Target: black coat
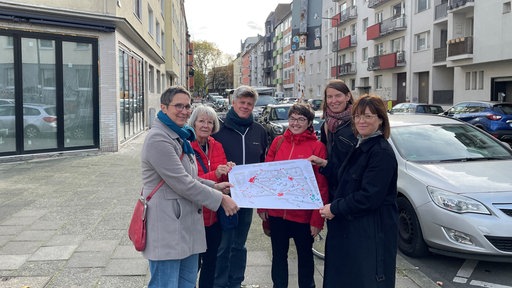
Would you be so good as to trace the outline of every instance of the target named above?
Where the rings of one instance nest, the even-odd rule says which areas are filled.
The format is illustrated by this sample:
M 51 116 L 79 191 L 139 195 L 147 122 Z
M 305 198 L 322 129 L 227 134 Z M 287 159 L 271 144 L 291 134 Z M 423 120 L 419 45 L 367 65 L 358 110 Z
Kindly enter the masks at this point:
M 327 220 L 328 228 L 326 242 L 324 276 L 324 287 L 393 288 L 395 287 L 395 275 L 398 231 L 398 211 L 396 203 L 397 189 L 397 162 L 391 146 L 383 136 L 377 136 L 368 139 L 353 150 L 346 162 L 341 168 L 338 176 L 339 184 L 331 204 L 331 212 L 336 216 L 331 220 Z
M 337 174 L 346 157 L 351 153 L 357 142 L 357 140 L 353 132 L 351 121 L 346 122 L 346 123 L 339 125 L 334 133 L 327 131 L 325 121 L 322 125 L 321 130 L 321 142 L 326 145 L 328 157 L 328 162 L 326 166 L 320 169 L 320 172 L 330 180 L 328 181 L 329 187 L 329 199 L 332 200 L 338 183 Z

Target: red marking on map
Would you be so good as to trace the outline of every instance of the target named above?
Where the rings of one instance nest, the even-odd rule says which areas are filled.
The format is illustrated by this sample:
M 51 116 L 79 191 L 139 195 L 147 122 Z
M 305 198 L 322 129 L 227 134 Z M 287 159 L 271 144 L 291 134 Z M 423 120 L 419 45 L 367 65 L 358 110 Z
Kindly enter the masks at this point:
M 282 192 L 280 192 L 276 195 L 279 197 L 285 196 L 284 195 L 284 193 Z
M 288 175 L 288 179 L 291 181 L 293 181 L 293 177 L 289 176 Z
M 250 178 L 249 181 L 250 183 L 254 183 L 256 178 L 256 176 L 254 176 Z

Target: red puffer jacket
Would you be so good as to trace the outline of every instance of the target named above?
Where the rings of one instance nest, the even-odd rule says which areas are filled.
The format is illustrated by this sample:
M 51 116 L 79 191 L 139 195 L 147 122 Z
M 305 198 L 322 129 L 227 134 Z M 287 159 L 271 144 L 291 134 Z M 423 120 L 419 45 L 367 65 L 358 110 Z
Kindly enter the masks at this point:
M 200 147 L 197 141 L 190 142 L 196 154 L 200 156 L 205 167 L 206 171 L 203 168 L 196 156 L 196 160 L 198 168 L 198 175 L 202 178 L 214 181 L 219 182 L 227 181 L 227 176 L 222 174 L 221 178 L 216 178 L 215 171 L 219 165 L 225 165 L 227 162 L 226 156 L 222 144 L 211 137 L 208 137 L 208 157 Z M 207 227 L 213 225 L 217 220 L 217 216 L 216 212 L 209 209 L 203 206 L 203 211 L 204 225 Z
M 314 132 L 307 130 L 300 134 L 295 135 L 288 130 L 282 136 L 276 137 L 270 147 L 265 162 L 296 159 L 307 159 L 310 155 L 315 155 L 323 159 L 327 159 L 327 154 L 325 145 L 318 140 Z M 295 210 L 273 209 L 258 209 L 257 212 L 267 212 L 269 216 L 279 217 L 288 220 L 300 223 L 308 223 L 312 226 L 322 229 L 324 224 L 324 220 L 321 216 L 318 210 Z M 314 173 L 317 181 L 319 190 L 324 204 L 328 202 L 328 186 L 327 179 L 323 175 L 319 173 L 319 166 L 313 166 Z M 276 151 L 279 141 L 282 141 L 278 151 Z M 285 140 L 280 140 L 283 136 Z

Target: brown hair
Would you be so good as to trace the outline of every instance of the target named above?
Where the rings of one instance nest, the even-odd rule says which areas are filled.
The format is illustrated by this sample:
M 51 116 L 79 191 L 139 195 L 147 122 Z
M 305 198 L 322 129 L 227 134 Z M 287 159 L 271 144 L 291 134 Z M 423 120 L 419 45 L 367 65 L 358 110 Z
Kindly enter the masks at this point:
M 390 125 L 388 116 L 386 106 L 383 100 L 377 95 L 373 95 L 365 94 L 356 100 L 352 108 L 352 115 L 364 115 L 367 107 L 372 113 L 377 115 L 382 121 L 379 129 L 382 133 L 385 139 L 388 139 L 390 135 Z M 358 134 L 357 129 L 353 128 L 354 132 L 357 137 Z M 353 121 L 353 127 L 355 127 L 355 121 Z

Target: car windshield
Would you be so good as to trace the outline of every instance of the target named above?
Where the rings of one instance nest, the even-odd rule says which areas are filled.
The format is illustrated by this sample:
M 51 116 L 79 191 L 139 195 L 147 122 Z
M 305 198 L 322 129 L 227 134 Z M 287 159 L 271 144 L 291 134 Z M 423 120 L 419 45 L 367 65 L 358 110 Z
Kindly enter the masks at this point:
M 468 161 L 492 159 L 511 159 L 512 155 L 511 151 L 502 146 L 494 138 L 483 133 L 479 129 L 469 125 L 457 124 L 437 124 L 432 125 L 393 127 L 391 134 L 391 139 L 402 158 L 409 161 L 426 162 L 463 161 Z
M 265 106 L 269 104 L 276 104 L 276 99 L 275 101 L 274 97 L 266 95 L 260 95 L 258 98 L 257 102 L 256 102 L 255 106 Z

